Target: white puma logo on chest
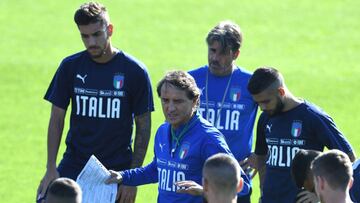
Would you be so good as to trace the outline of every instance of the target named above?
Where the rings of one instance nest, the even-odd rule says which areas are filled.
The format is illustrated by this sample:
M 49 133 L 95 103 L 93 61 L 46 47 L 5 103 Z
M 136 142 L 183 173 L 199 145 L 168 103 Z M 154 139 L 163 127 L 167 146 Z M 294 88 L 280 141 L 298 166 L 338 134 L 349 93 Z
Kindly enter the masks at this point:
M 76 77 L 77 78 L 82 80 L 83 84 L 85 84 L 85 79 L 87 76 L 87 74 L 86 74 L 83 76 L 82 76 L 79 74 L 77 74 Z
M 272 124 L 269 125 L 268 123 L 266 126 L 266 130 L 267 129 L 270 134 L 271 132 Z

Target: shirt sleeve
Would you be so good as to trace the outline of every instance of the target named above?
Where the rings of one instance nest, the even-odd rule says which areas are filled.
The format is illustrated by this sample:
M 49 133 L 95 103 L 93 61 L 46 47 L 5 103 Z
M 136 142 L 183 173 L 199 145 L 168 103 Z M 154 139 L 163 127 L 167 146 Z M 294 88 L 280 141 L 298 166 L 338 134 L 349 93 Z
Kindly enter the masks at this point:
M 143 67 L 140 71 L 139 76 L 140 74 L 140 77 L 133 81 L 133 87 L 135 87 L 134 91 L 133 92 L 133 98 L 132 105 L 133 111 L 136 116 L 148 112 L 154 111 L 154 109 L 153 96 L 151 83 L 149 75 L 145 67 Z
M 353 202 L 360 202 L 360 159 L 358 159 L 353 165 L 353 184 L 349 192 L 351 198 Z
M 158 182 L 158 174 L 157 170 L 156 159 L 154 158 L 152 162 L 146 166 L 138 168 L 132 169 L 127 170 L 120 172 L 123 178 L 122 184 L 130 186 L 135 186 Z
M 44 99 L 61 108 L 65 110 L 66 110 L 70 102 L 71 94 L 71 83 L 72 85 L 71 79 L 68 72 L 67 73 L 65 62 L 64 64 L 64 60 L 60 65 L 51 82 L 44 97 Z
M 352 152 L 353 150 L 350 144 L 343 134 L 340 131 L 335 124 L 332 118 L 326 114 L 324 113 L 322 114 L 314 114 L 315 116 L 314 122 L 313 122 L 316 133 L 318 138 L 327 148 L 332 149 L 338 149 L 346 153 Z
M 223 136 L 223 135 L 222 136 L 221 134 L 214 137 L 216 138 L 214 142 L 210 142 L 205 144 L 202 150 L 205 160 L 204 161 L 209 157 L 215 154 L 220 153 L 224 153 L 229 154 L 232 156 L 233 156 Z M 244 182 L 243 188 L 241 192 L 237 195 L 242 196 L 249 194 L 251 186 L 250 180 L 242 169 L 241 170 L 241 177 L 243 178 Z
M 265 131 L 266 127 L 265 127 L 267 119 L 266 120 L 266 115 L 263 113 L 262 113 L 258 121 L 257 128 L 256 137 L 255 154 L 260 155 L 267 155 L 268 149 L 266 142 L 265 133 Z
M 209 157 L 215 154 L 220 153 L 232 154 L 229 148 L 225 142 L 225 141 L 223 142 L 219 141 L 218 143 L 214 143 L 210 142 L 205 144 L 203 147 L 202 152 L 204 161 Z

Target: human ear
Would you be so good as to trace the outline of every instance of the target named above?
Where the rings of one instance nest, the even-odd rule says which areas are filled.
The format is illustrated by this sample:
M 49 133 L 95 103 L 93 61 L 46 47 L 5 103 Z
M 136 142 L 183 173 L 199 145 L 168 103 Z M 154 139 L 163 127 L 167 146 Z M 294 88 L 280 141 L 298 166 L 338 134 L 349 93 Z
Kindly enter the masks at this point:
M 285 94 L 285 88 L 282 86 L 281 85 L 278 89 L 278 91 L 280 95 L 280 96 L 284 96 Z
M 238 193 L 242 191 L 244 184 L 243 178 L 240 178 L 240 179 L 239 183 L 237 187 L 237 191 Z
M 110 24 L 107 26 L 107 32 L 108 36 L 112 36 L 113 30 L 113 26 L 114 25 Z
M 236 50 L 238 51 L 235 51 L 233 56 L 233 60 L 237 59 L 237 58 L 240 54 L 240 50 Z
M 316 175 L 316 180 L 318 184 L 320 189 L 323 190 L 325 189 L 325 181 L 323 177 L 317 176 Z
M 193 102 L 192 107 L 193 111 L 196 111 L 199 106 L 200 106 L 200 102 L 199 97 L 197 98 L 193 98 L 192 104 Z
M 350 180 L 349 179 L 348 188 L 350 189 L 353 185 L 353 180 L 354 180 L 352 176 Z
M 206 192 L 208 191 L 208 182 L 206 178 L 204 178 L 202 179 L 203 185 L 203 191 Z

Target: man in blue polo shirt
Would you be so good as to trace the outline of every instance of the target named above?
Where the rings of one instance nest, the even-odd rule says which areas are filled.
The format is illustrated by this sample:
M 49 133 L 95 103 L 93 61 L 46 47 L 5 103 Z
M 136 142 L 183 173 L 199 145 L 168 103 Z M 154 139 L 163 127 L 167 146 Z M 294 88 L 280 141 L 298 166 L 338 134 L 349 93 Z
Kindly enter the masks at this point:
M 286 86 L 283 76 L 274 68 L 267 67 L 256 69 L 248 84 L 248 89 L 254 99 L 263 111 L 258 121 L 255 153 L 251 155 L 247 162 L 247 166 L 258 169 L 260 177 L 260 184 L 262 192 L 261 203 L 284 203 L 293 202 L 298 190 L 295 184 L 291 181 L 290 165 L 293 158 L 300 149 L 310 149 L 319 151 L 323 151 L 325 146 L 329 149 L 338 149 L 345 152 L 353 162 L 355 158 L 353 150 L 350 144 L 343 135 L 337 128 L 331 117 L 318 107 L 311 103 L 293 96 Z
M 90 2 L 82 5 L 75 13 L 74 20 L 77 25 L 86 50 L 67 57 L 61 63 L 46 93 L 45 97 L 52 105 L 50 121 L 48 131 L 48 140 L 47 169 L 38 189 L 38 198 L 42 198 L 50 182 L 59 176 L 71 178 L 75 180 L 89 158 L 93 154 L 108 168 L 115 170 L 122 170 L 141 166 L 146 152 L 150 135 L 150 115 L 154 108 L 150 80 L 145 65 L 130 55 L 113 47 L 110 40 L 113 32 L 113 26 L 110 22 L 109 16 L 104 6 L 98 3 Z M 66 140 L 67 148 L 58 167 L 56 161 L 64 124 L 64 120 L 67 108 L 71 101 L 70 125 Z M 135 200 L 136 187 L 119 187 L 119 194 L 123 198 Z M 131 146 L 132 142 L 133 120 L 136 124 L 134 151 Z
M 206 40 L 208 48 L 208 65 L 189 71 L 194 78 L 198 86 L 201 90 L 199 113 L 217 128 L 225 137 L 227 144 L 237 160 L 241 162 L 250 155 L 253 141 L 253 128 L 257 111 L 257 106 L 247 89 L 247 84 L 252 74 L 234 63 L 240 54 L 240 48 L 242 44 L 242 33 L 239 26 L 233 22 L 229 21 L 223 21 L 211 29 L 207 36 Z M 236 201 L 239 203 L 246 203 L 250 202 L 251 191 L 243 190 Z
M 154 159 L 150 164 L 144 167 L 119 172 L 111 171 L 111 176 L 106 183 L 120 183 L 126 185 L 140 185 L 158 182 L 158 202 L 174 202 L 191 203 L 202 202 L 202 197 L 185 194 L 177 193 L 180 187 L 174 184 L 179 181 L 190 180 L 200 184 L 202 180 L 202 168 L 207 158 L 214 154 L 222 152 L 222 153 L 231 154 L 222 134 L 207 121 L 197 114 L 197 110 L 199 103 L 200 92 L 193 78 L 188 73 L 181 71 L 173 71 L 168 73 L 159 83 L 157 87 L 157 93 L 161 100 L 162 109 L 166 120 L 158 129 L 155 136 L 154 147 Z

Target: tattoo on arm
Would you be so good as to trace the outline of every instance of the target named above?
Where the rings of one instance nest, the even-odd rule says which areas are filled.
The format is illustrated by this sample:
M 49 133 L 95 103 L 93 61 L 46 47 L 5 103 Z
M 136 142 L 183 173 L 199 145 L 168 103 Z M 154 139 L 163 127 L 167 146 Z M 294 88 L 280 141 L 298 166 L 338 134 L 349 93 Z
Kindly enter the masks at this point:
M 143 163 L 146 153 L 147 150 L 150 137 L 151 129 L 151 112 L 147 112 L 143 114 L 135 117 L 135 123 L 136 127 L 135 136 L 134 148 L 133 157 L 132 161 L 131 168 L 134 168 L 141 167 Z

